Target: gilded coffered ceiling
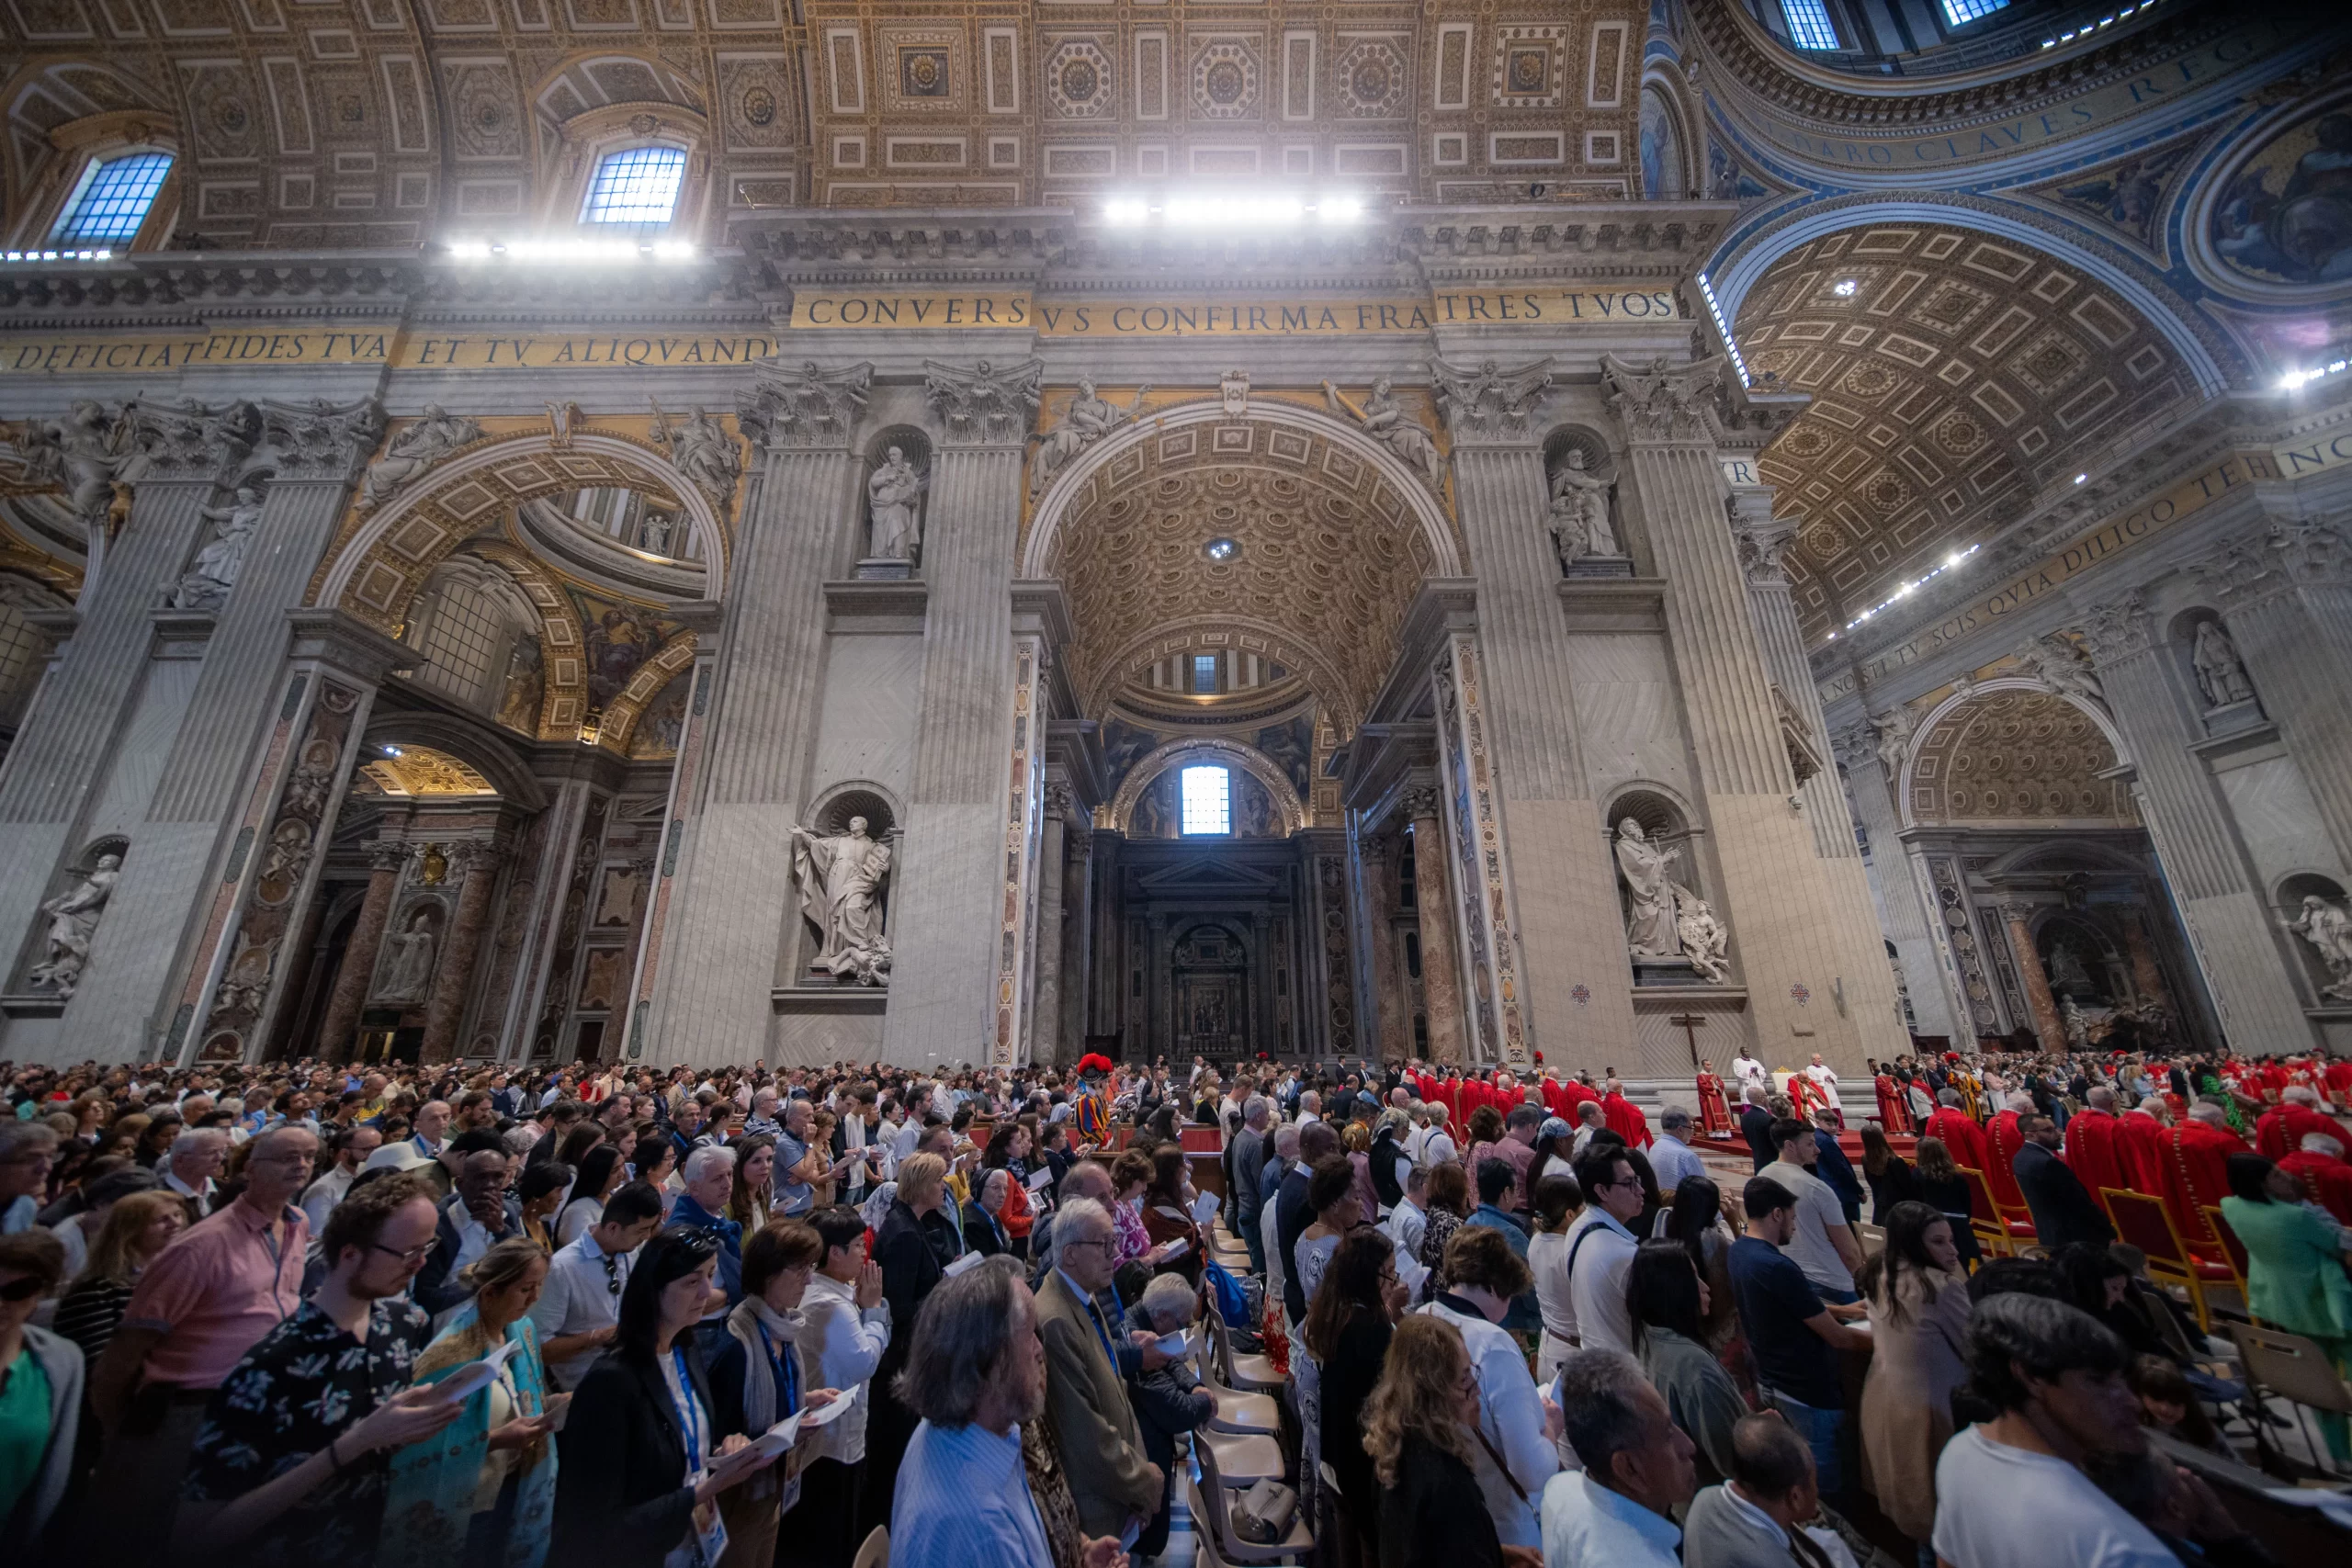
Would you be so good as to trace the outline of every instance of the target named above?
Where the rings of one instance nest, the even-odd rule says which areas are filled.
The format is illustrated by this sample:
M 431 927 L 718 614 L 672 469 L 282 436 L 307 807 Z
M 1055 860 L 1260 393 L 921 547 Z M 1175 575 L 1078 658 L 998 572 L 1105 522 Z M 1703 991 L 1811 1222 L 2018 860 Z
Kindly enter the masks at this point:
M 2002 689 L 1954 707 L 1921 741 L 1911 765 L 1910 819 L 1919 824 L 1984 825 L 2072 823 L 2086 826 L 2136 826 L 2139 820 L 2127 784 L 2111 777 L 2116 755 L 2101 728 L 2081 707 L 2052 693 Z
M 1740 306 L 1735 332 L 1756 378 L 1813 395 L 1813 403 L 1762 454 L 1758 470 L 1778 491 L 1777 513 L 1799 525 L 1786 562 L 1808 637 L 1833 632 L 1952 553 L 1984 540 L 2022 510 L 2030 496 L 2090 464 L 2119 435 L 2181 402 L 2191 387 L 2175 355 L 2134 310 L 2080 272 L 2008 241 L 1928 224 L 1843 230 L 1792 250 L 1760 279 Z
M 5 0 L 6 231 L 51 217 L 94 135 L 159 142 L 175 152 L 174 248 L 405 248 L 443 233 L 571 222 L 593 154 L 615 141 L 659 137 L 693 150 L 680 220 L 698 240 L 721 243 L 730 217 L 791 207 L 1005 207 L 1083 203 L 1114 182 L 1230 178 L 1340 179 L 1368 193 L 1436 203 L 1619 200 L 1638 195 L 1636 127 L 1646 8 L 1628 0 L 1519 5 L 1366 0 L 1352 5 L 1040 4 L 955 0 L 912 8 L 864 0 Z
M 1096 714 L 1157 660 L 1193 652 L 1250 653 L 1288 670 L 1309 688 L 1341 737 L 1350 733 L 1389 667 L 1404 611 L 1436 559 L 1419 521 L 1388 476 L 1321 434 L 1265 421 L 1182 425 L 1144 436 L 1093 472 L 1060 518 L 1048 571 L 1068 588 L 1077 636 L 1072 673 L 1087 712 Z

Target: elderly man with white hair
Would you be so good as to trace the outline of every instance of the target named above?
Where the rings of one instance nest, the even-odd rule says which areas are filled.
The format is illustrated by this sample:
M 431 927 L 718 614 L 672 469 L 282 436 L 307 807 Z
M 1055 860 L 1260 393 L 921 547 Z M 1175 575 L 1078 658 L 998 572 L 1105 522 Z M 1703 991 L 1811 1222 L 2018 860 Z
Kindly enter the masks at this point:
M 1658 1134 L 1646 1154 L 1661 1194 L 1670 1194 L 1684 1179 L 1707 1175 L 1702 1158 L 1689 1145 L 1694 1119 L 1692 1111 L 1680 1104 L 1669 1103 L 1661 1108 L 1658 1120 Z
M 684 1189 L 670 1214 L 670 1225 L 704 1231 L 711 1235 L 718 1247 L 716 1286 L 699 1330 L 707 1337 L 725 1334 L 726 1314 L 742 1299 L 742 1225 L 725 1216 L 725 1210 L 731 1192 L 735 1151 L 726 1147 L 704 1146 L 690 1152 L 680 1172 Z
M 224 1130 L 216 1128 L 191 1128 L 177 1134 L 169 1147 L 162 1174 L 162 1186 L 182 1198 L 191 1224 L 209 1215 L 215 1206 L 217 1190 L 214 1179 L 224 1168 L 231 1141 Z
M 2325 1209 L 2339 1225 L 2352 1226 L 2352 1167 L 2344 1160 L 2345 1143 L 2340 1136 L 2316 1131 L 2304 1134 L 2297 1149 L 2276 1163 L 2295 1178 L 2306 1200 Z

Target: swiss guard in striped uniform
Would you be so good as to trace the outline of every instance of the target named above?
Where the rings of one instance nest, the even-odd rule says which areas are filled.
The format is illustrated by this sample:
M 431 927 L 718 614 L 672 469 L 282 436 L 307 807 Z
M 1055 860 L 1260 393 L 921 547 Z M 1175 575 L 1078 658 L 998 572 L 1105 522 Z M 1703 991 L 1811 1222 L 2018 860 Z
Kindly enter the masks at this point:
M 1110 1100 L 1105 1083 L 1114 1065 L 1100 1054 L 1087 1054 L 1078 1063 L 1081 1088 L 1072 1100 L 1072 1119 L 1079 1142 L 1108 1146 L 1111 1135 Z

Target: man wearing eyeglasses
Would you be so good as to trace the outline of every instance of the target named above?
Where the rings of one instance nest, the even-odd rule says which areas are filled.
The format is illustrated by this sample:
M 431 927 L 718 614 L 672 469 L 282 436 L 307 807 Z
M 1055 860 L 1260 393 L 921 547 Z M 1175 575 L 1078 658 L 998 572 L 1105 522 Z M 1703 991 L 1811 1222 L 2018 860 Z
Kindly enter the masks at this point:
M 1622 1144 L 1603 1143 L 1589 1148 L 1575 1162 L 1574 1174 L 1589 1205 L 1566 1231 L 1566 1269 L 1570 1312 L 1582 1348 L 1633 1352 L 1631 1318 L 1626 1282 L 1639 1242 L 1628 1226 L 1644 1207 L 1644 1190 Z
M 169 1536 L 182 1479 L 206 1403 L 247 1351 L 299 1308 L 311 1224 L 293 1201 L 309 1183 L 319 1140 L 306 1130 L 286 1127 L 261 1134 L 250 1144 L 243 1194 L 191 1227 L 147 1264 L 119 1326 L 91 1377 L 92 1404 L 107 1431 L 96 1495 L 108 1498 L 104 1527 L 122 1552 L 92 1542 L 93 1560 L 136 1560 Z
M 600 1221 L 554 1254 L 539 1296 L 529 1314 L 541 1343 L 548 1376 L 560 1391 L 572 1391 L 616 1336 L 619 1303 L 636 1251 L 661 1225 L 662 1195 L 652 1184 L 639 1181 L 622 1186 L 606 1200 Z

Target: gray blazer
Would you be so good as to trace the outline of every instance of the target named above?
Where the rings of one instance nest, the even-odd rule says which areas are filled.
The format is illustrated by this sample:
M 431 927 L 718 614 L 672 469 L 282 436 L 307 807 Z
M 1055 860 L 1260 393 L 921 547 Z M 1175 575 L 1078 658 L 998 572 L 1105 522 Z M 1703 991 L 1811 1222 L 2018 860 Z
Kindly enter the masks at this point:
M 0 1529 L 0 1539 L 28 1548 L 38 1538 L 66 1493 L 74 1454 L 85 1374 L 84 1355 L 76 1344 L 47 1330 L 28 1325 L 24 1329 L 26 1352 L 46 1375 L 50 1390 L 49 1441 L 38 1476 Z

